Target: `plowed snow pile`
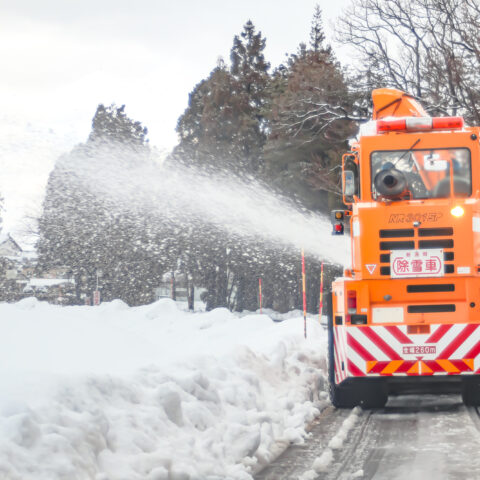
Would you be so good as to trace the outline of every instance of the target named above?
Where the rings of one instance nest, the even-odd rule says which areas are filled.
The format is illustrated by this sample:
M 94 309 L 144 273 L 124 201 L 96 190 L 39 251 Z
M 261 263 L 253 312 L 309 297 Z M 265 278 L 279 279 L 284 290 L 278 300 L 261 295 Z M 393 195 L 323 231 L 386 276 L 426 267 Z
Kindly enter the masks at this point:
M 317 396 L 323 385 L 325 333 L 314 317 L 308 323 L 309 339 L 303 339 L 303 318 L 295 317 L 276 324 L 266 315 L 236 316 L 224 309 L 192 314 L 178 310 L 174 302 L 163 300 L 147 306 L 131 308 L 118 301 L 95 307 L 59 307 L 28 299 L 15 304 L 0 304 L 0 479 L 17 480 L 108 480 L 159 480 L 252 479 L 251 473 L 292 442 L 303 442 L 305 424 L 313 419 L 322 403 Z

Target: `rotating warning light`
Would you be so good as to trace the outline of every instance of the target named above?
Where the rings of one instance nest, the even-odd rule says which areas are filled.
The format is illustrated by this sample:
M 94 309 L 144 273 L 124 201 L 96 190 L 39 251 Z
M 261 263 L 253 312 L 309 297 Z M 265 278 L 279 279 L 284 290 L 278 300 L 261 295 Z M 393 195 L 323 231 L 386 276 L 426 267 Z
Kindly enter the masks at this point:
M 455 217 L 460 217 L 464 215 L 464 209 L 460 206 L 456 206 L 451 209 L 451 214 Z
M 464 124 L 462 117 L 408 117 L 404 118 L 387 120 L 377 120 L 377 132 L 381 133 L 393 131 L 400 131 L 413 132 L 420 131 L 443 130 L 453 130 L 462 129 Z

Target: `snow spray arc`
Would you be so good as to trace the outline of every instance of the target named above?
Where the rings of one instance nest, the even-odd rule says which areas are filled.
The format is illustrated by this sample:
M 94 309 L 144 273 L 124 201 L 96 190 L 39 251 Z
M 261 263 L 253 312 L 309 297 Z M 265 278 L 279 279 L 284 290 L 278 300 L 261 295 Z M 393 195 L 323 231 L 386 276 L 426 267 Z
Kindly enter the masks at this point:
M 191 285 L 205 286 L 207 309 L 222 306 L 238 310 L 258 308 L 253 280 L 263 275 L 266 297 L 262 306 L 288 308 L 301 303 L 295 285 L 298 272 L 296 255 L 302 243 L 306 254 L 319 265 L 318 259 L 326 258 L 341 265 L 346 255 L 342 243 L 331 244 L 329 222 L 319 215 L 296 208 L 294 204 L 277 196 L 260 182 L 251 178 L 241 178 L 218 172 L 214 174 L 181 165 L 167 166 L 155 160 L 151 152 L 136 155 L 134 151 L 96 151 L 91 156 L 80 148 L 58 161 L 49 183 L 49 192 L 60 192 L 49 199 L 50 232 L 58 239 L 57 230 L 67 240 L 60 254 L 69 258 L 74 255 L 81 267 L 92 260 L 81 251 L 70 254 L 68 240 L 74 235 L 77 240 L 73 246 L 91 245 L 100 267 L 106 269 L 104 299 L 121 298 L 132 304 L 142 303 L 155 286 L 154 282 L 163 281 L 162 272 L 175 271 L 184 276 L 186 291 L 191 292 Z M 318 272 L 309 275 L 310 280 L 318 281 Z M 117 278 L 123 279 L 123 285 L 115 283 Z M 68 216 L 68 224 L 60 220 Z
M 231 175 L 206 173 L 198 169 L 181 165 L 165 167 L 160 160 L 137 161 L 134 154 L 107 150 L 99 159 L 99 153 L 92 157 L 85 156 L 77 161 L 64 162 L 63 173 L 69 175 L 95 196 L 109 199 L 119 213 L 126 211 L 142 217 L 147 220 L 155 217 L 157 211 L 188 223 L 200 219 L 238 236 L 249 236 L 265 242 L 279 243 L 299 250 L 303 247 L 309 255 L 341 265 L 348 261 L 348 242 L 336 240 L 336 244 L 332 245 L 330 231 L 331 227 L 327 218 L 314 213 L 303 211 L 278 196 L 254 178 L 241 179 Z

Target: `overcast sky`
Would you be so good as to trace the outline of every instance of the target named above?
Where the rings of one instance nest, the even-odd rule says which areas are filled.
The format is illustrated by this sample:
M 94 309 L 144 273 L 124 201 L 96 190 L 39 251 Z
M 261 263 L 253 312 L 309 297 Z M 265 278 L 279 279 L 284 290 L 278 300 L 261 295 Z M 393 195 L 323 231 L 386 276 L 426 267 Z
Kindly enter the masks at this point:
M 167 0 L 0 0 L 0 192 L 6 199 L 5 230 L 16 231 L 20 220 L 27 214 L 38 215 L 48 175 L 59 155 L 86 139 L 91 127 L 91 120 L 99 103 L 125 105 L 127 114 L 148 127 L 150 143 L 168 152 L 176 143 L 175 125 L 187 105 L 189 92 L 214 68 L 220 55 L 228 61 L 234 35 L 239 34 L 249 18 L 267 39 L 266 58 L 274 68 L 285 59 L 285 54 L 295 52 L 300 42 L 307 42 L 315 4 L 319 3 L 323 11 L 326 34 L 331 38 L 330 24 L 350 0 L 321 1 L 309 0 Z
M 240 32 L 244 23 L 250 18 L 267 38 L 266 56 L 273 66 L 277 65 L 303 41 L 307 41 L 315 0 L 222 0 L 80 0 L 0 0 L 0 100 L 3 111 L 27 118 L 79 129 L 79 140 L 89 132 L 91 118 L 98 102 L 125 104 L 129 115 L 142 122 L 149 128 L 151 142 L 160 147 L 172 147 L 176 141 L 174 130 L 177 118 L 187 106 L 188 92 L 214 68 L 219 55 L 227 59 L 234 35 Z M 327 29 L 330 20 L 340 13 L 347 0 L 319 1 Z

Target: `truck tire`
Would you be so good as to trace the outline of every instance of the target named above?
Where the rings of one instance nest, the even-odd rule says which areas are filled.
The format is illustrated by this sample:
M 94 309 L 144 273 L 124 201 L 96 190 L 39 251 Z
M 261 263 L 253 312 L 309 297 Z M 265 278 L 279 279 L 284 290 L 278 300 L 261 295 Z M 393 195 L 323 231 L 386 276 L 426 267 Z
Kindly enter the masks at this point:
M 476 374 L 475 376 L 467 377 L 462 379 L 462 391 L 461 391 L 463 403 L 467 406 L 480 406 L 480 379 Z

